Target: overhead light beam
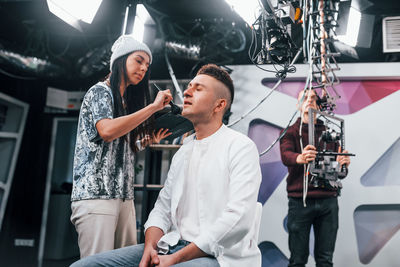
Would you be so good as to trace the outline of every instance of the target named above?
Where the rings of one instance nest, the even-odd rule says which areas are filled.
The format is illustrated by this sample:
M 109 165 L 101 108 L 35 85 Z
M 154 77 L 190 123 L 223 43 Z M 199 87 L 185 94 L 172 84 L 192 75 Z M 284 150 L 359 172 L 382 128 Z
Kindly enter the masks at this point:
M 346 33 L 345 35 L 338 35 L 337 38 L 342 42 L 353 47 L 355 47 L 357 44 L 361 20 L 361 14 L 358 10 L 353 7 L 350 7 L 348 18 Z
M 258 16 L 259 16 L 261 7 L 259 1 L 260 0 L 225 0 L 238 15 L 241 16 L 244 21 L 250 26 L 254 23 Z
M 101 4 L 102 0 L 87 0 L 83 1 L 79 0 L 47 0 L 49 11 L 61 19 L 77 29 L 82 31 L 78 21 L 82 21 L 86 23 L 91 24 Z
M 145 25 L 154 25 L 155 23 L 154 21 L 143 4 L 137 4 L 136 7 L 136 13 L 133 26 L 132 33 L 135 39 L 142 42 L 144 41 L 145 27 Z

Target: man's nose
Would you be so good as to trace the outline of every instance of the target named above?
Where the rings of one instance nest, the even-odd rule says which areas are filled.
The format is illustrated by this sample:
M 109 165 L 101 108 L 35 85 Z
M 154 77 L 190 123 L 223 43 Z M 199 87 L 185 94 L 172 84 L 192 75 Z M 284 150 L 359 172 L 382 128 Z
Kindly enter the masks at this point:
M 184 93 L 184 97 L 188 97 L 191 96 L 191 92 L 190 88 L 189 88 L 185 90 Z

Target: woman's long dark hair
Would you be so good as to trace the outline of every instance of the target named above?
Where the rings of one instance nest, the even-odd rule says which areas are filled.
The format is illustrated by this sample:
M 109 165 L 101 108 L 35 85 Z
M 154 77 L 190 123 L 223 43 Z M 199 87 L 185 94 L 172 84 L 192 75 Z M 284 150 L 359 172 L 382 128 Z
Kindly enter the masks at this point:
M 109 77 L 110 81 L 110 85 L 114 101 L 114 118 L 133 113 L 143 108 L 151 103 L 149 88 L 149 69 L 145 74 L 142 80 L 136 85 L 129 85 L 126 89 L 123 97 L 126 104 L 126 108 L 124 108 L 122 98 L 120 92 L 120 86 L 123 81 L 128 81 L 128 77 L 126 67 L 126 62 L 129 54 L 115 60 L 112 67 L 112 71 Z M 151 117 L 139 125 L 125 136 L 125 141 L 128 135 L 131 149 L 135 152 L 139 151 L 135 144 L 136 140 L 143 138 L 147 134 L 152 135 L 154 128 L 154 114 Z M 124 80 L 120 80 L 122 76 Z

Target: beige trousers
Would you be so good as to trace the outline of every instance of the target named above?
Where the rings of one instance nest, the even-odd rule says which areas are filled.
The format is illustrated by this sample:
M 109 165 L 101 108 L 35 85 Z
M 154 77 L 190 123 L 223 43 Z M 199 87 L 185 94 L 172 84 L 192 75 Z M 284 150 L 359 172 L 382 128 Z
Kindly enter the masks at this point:
M 80 257 L 83 258 L 100 252 L 137 244 L 136 218 L 134 204 L 133 200 L 109 199 L 110 200 L 95 199 L 89 200 L 73 201 L 71 205 L 72 212 L 71 221 L 74 225 L 78 234 L 78 243 L 80 250 Z

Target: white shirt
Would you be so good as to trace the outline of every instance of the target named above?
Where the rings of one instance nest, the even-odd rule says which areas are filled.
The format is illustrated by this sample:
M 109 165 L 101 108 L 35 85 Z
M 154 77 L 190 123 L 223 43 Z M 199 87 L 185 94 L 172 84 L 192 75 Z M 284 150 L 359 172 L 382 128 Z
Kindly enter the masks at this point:
M 191 241 L 204 252 L 215 257 L 218 261 L 221 267 L 231 266 L 236 267 L 250 266 L 254 267 L 261 266 L 261 254 L 257 245 L 258 232 L 255 215 L 258 192 L 261 181 L 261 175 L 258 152 L 254 143 L 246 136 L 222 125 L 220 129 L 210 136 L 201 140 L 199 144 L 199 155 L 197 167 L 197 186 L 193 189 L 198 197 L 197 207 L 189 207 L 197 211 L 199 218 L 199 234 Z M 154 226 L 162 229 L 165 234 L 158 243 L 159 249 L 174 245 L 182 238 L 180 229 L 182 225 L 177 211 L 181 209 L 185 181 L 188 177 L 190 162 L 194 145 L 193 135 L 185 139 L 183 145 L 174 156 L 164 187 L 161 191 L 145 225 L 145 229 Z
M 180 204 L 177 209 L 177 223 L 179 231 L 180 231 L 181 239 L 192 242 L 199 235 L 200 231 L 200 225 L 198 211 L 198 197 L 196 187 L 197 189 L 197 178 L 199 175 L 199 162 L 201 158 L 201 144 L 202 140 L 194 140 L 190 161 L 188 169 L 188 175 L 184 182 L 184 187 Z

